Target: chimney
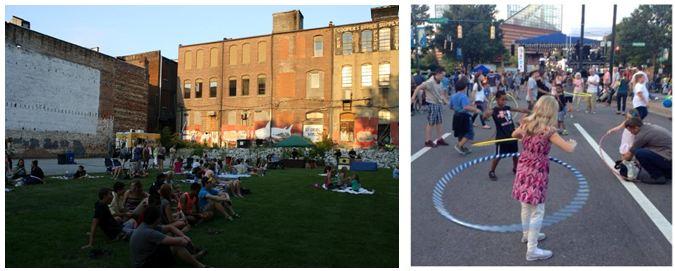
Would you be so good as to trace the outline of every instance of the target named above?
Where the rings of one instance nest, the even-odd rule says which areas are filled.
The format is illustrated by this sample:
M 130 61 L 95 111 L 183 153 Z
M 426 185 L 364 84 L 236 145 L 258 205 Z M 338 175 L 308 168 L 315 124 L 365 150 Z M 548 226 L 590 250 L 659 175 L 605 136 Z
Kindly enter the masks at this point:
M 14 16 L 13 15 L 9 23 L 28 29 L 30 29 L 30 22 L 18 17 Z
M 300 10 L 291 10 L 293 11 L 279 12 L 273 14 L 273 33 L 278 33 L 294 31 L 301 30 L 303 29 L 303 22 L 304 18 Z
M 389 19 L 394 19 L 398 18 L 398 14 L 399 8 L 397 5 L 390 5 L 386 6 L 383 6 L 371 8 L 371 17 L 372 21 L 377 21 Z

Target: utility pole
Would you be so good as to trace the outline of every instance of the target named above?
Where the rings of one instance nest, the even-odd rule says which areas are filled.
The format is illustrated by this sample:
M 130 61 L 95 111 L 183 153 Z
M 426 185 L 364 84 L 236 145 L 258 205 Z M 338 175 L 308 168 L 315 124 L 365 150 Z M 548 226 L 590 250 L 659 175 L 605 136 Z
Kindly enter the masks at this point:
M 612 34 L 611 42 L 610 55 L 610 66 L 609 70 L 610 74 L 610 81 L 611 83 L 614 79 L 614 74 L 613 70 L 614 66 L 614 58 L 615 38 L 616 35 L 615 30 L 616 20 L 617 6 L 615 3 L 613 6 L 613 13 Z
M 584 47 L 584 33 L 585 13 L 585 4 L 582 4 L 582 10 L 580 34 L 580 48 L 579 53 L 580 53 L 579 57 L 578 66 L 578 70 L 581 71 L 583 67 Z

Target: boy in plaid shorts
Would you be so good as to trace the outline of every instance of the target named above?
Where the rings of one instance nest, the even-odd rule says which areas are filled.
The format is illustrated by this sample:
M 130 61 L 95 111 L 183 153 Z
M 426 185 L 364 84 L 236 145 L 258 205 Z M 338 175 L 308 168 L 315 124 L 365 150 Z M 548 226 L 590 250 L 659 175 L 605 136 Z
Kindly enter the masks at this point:
M 427 102 L 429 111 L 427 118 L 428 123 L 425 128 L 425 146 L 434 148 L 438 145 L 449 145 L 442 139 L 442 124 L 443 120 L 442 116 L 443 110 L 442 112 L 443 105 L 448 104 L 448 99 L 447 92 L 443 90 L 441 82 L 445 75 L 445 70 L 442 68 L 437 68 L 432 74 L 430 78 L 416 88 L 411 99 L 412 104 L 418 96 L 419 92 L 424 91 L 425 97 L 425 101 Z M 433 141 L 431 139 L 432 130 L 435 130 L 437 135 L 437 139 Z

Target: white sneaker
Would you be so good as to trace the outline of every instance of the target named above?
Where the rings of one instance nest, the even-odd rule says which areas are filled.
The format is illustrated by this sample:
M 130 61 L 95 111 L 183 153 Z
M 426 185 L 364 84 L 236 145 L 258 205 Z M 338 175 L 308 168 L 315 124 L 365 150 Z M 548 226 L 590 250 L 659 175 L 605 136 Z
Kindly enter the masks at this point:
M 538 248 L 535 248 L 535 249 L 526 253 L 526 260 L 529 261 L 544 260 L 552 257 L 553 254 L 552 251 Z
M 547 236 L 543 233 L 539 233 L 538 240 L 539 241 L 541 241 L 545 239 L 546 237 Z M 526 243 L 528 242 L 527 237 L 528 236 L 522 236 L 521 241 L 522 243 Z

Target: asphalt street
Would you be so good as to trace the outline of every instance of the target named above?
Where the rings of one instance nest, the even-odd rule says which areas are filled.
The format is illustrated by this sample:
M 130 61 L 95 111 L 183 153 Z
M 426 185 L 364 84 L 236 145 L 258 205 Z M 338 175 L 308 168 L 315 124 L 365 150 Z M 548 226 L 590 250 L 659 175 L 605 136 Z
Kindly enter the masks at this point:
M 495 145 L 472 148 L 473 153 L 463 157 L 451 147 L 457 140 L 451 135 L 445 139 L 451 146 L 440 146 L 421 153 L 424 148 L 424 127 L 426 123 L 426 113 L 415 114 L 412 118 L 412 227 L 412 266 L 497 265 L 672 265 L 671 253 L 672 245 L 629 192 L 611 172 L 591 145 L 573 124 L 578 123 L 597 143 L 606 130 L 619 124 L 625 117 L 614 114 L 615 104 L 610 108 L 600 105 L 595 115 L 576 111 L 573 119 L 565 118 L 569 135 L 564 138 L 573 138 L 579 143 L 574 153 L 566 153 L 552 146 L 551 155 L 568 163 L 580 171 L 588 181 L 590 191 L 588 199 L 581 209 L 565 220 L 542 229 L 548 238 L 540 243 L 540 247 L 552 250 L 554 255 L 551 259 L 531 263 L 525 260 L 526 245 L 520 242 L 521 233 L 499 233 L 482 231 L 458 225 L 439 214 L 434 207 L 432 192 L 437 181 L 450 170 L 467 161 L 495 153 Z M 490 160 L 467 168 L 448 183 L 442 196 L 445 208 L 456 217 L 471 223 L 495 225 L 515 224 L 520 222 L 520 204 L 510 197 L 513 178 L 511 159 L 503 159 L 497 169 L 498 181 L 491 181 L 488 177 Z M 546 213 L 551 214 L 570 202 L 577 192 L 578 182 L 570 171 L 559 165 L 551 162 Z M 667 227 L 672 229 L 671 205 L 672 199 L 672 182 L 664 185 L 655 185 L 636 183 L 637 187 L 656 208 L 656 213 L 668 220 Z M 619 158 L 618 148 L 620 140 L 620 132 L 606 138 L 602 146 L 603 150 L 615 160 Z M 489 140 L 494 136 L 494 123 L 489 119 L 490 130 L 475 127 L 476 141 Z M 645 121 L 671 129 L 672 123 L 668 118 L 651 113 Z M 451 111 L 445 108 L 443 133 L 451 132 Z M 520 107 L 526 107 L 524 100 L 518 100 Z M 644 171 L 639 178 L 650 178 Z

